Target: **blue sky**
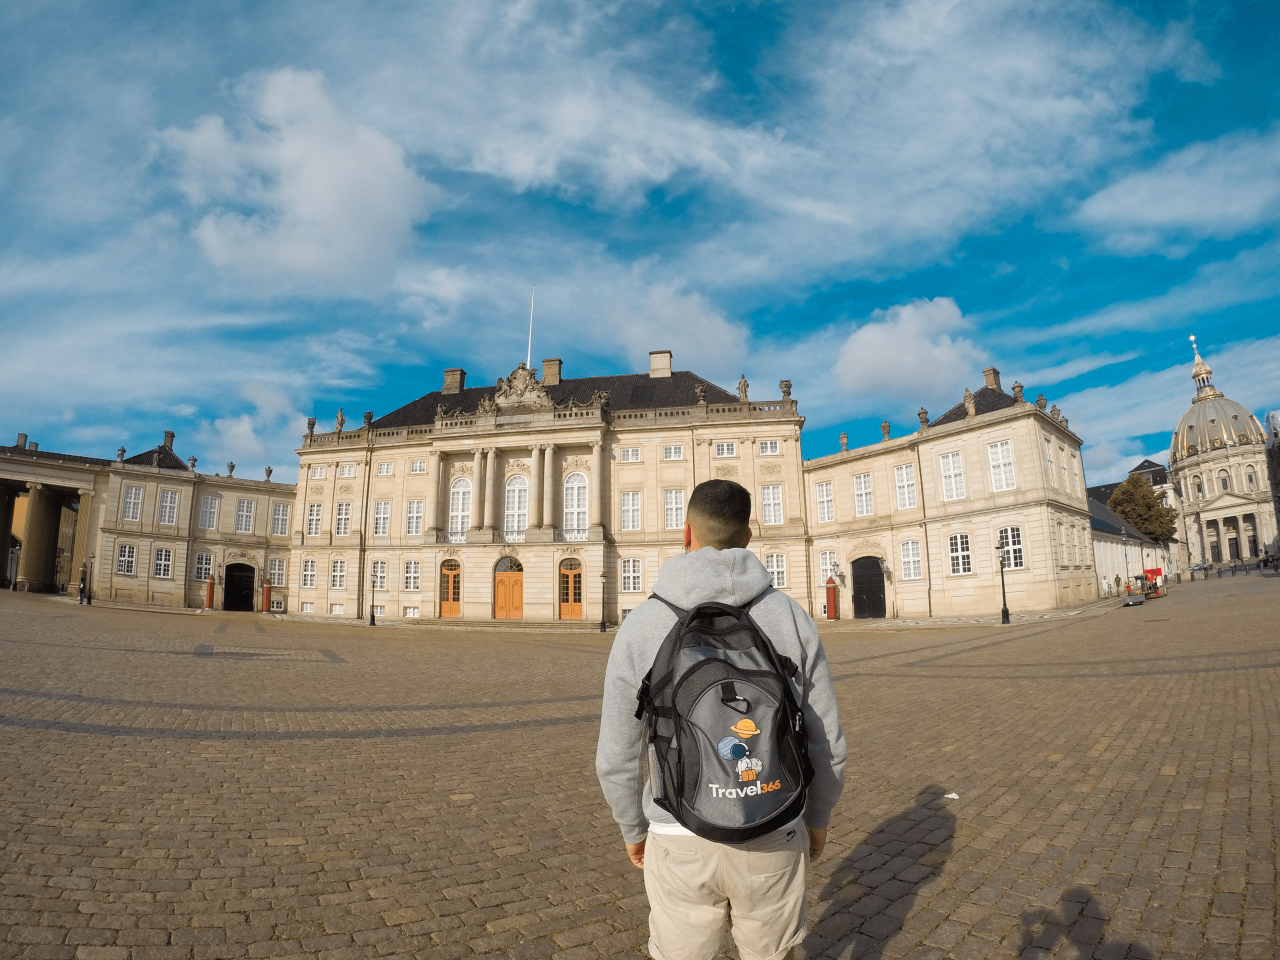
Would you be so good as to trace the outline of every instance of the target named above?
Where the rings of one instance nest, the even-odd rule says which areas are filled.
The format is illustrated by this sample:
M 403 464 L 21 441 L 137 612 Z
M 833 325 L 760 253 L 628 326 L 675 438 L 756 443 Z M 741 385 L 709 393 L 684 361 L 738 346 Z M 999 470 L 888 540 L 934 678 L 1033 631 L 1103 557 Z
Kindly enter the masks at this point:
M 731 387 L 745 371 L 759 399 L 790 378 L 806 422 L 806 454 L 828 454 L 846 429 L 853 445 L 878 441 L 881 418 L 909 433 L 921 405 L 940 415 L 992 365 L 1058 405 L 1085 442 L 1089 482 L 1116 480 L 1141 457 L 1166 460 L 1169 435 L 1193 395 L 1187 337 L 1194 332 L 1222 390 L 1260 415 L 1280 405 L 1280 9 L 1272 2 L 914 1 L 849 3 L 341 2 L 193 4 L 23 2 L 0 8 L 0 441 L 25 431 L 44 448 L 105 456 L 152 447 L 169 428 L 210 473 L 233 459 L 247 476 L 270 464 L 291 479 L 306 416 L 382 414 L 438 387 L 444 366 L 465 366 L 471 382 L 492 382 L 524 359 L 530 285 L 539 286 L 533 358 L 563 357 L 566 376 L 647 370 L 647 351 L 672 348 L 676 364 Z

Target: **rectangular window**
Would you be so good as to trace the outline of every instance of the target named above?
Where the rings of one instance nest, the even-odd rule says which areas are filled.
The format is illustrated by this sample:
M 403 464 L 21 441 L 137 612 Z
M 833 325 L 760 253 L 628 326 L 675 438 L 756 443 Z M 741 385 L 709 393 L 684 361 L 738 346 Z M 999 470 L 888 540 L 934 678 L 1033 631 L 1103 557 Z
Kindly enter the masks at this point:
M 640 448 L 635 447 L 629 448 L 621 448 L 619 452 L 619 462 L 628 463 L 640 462 Z
M 355 464 L 351 463 L 340 464 L 339 471 L 339 477 L 344 478 L 355 477 Z
M 902 577 L 905 580 L 922 579 L 920 541 L 904 541 L 900 546 Z
M 895 479 L 898 508 L 903 509 L 915 508 L 917 504 L 916 487 L 914 472 L 914 465 L 908 464 L 895 467 Z
M 859 517 L 872 515 L 874 511 L 874 503 L 872 489 L 872 477 L 870 473 L 858 475 L 853 477 L 855 497 L 855 514 Z
M 300 605 L 300 613 L 314 613 L 314 602 L 302 602 Z
M 626 592 L 640 592 L 642 588 L 641 566 L 642 560 L 635 558 L 629 558 L 622 561 L 622 582 L 621 591 Z
M 767 525 L 783 524 L 782 485 L 766 485 L 761 488 L 761 523 Z
M 218 499 L 215 495 L 204 495 L 201 499 L 199 518 L 199 528 L 204 529 L 215 529 L 217 525 Z
M 389 462 L 382 462 L 377 464 L 377 476 L 393 476 L 393 465 Z
M 133 545 L 127 544 L 120 544 L 118 547 L 117 558 L 117 573 L 131 576 L 135 573 L 136 549 Z
M 330 615 L 344 615 L 344 604 L 338 603 L 331 603 L 329 606 L 329 611 Z
M 683 445 L 668 445 L 663 447 L 663 459 L 670 461 L 683 459 Z
M 336 504 L 335 513 L 334 534 L 337 536 L 346 536 L 350 534 L 351 516 L 351 504 L 350 502 Z
M 346 560 L 333 560 L 331 566 L 331 581 L 330 586 L 334 589 L 345 589 L 346 585 Z
M 271 534 L 274 536 L 288 536 L 290 505 L 286 503 L 278 503 L 273 504 L 272 515 Z
M 449 540 L 453 543 L 465 542 L 465 536 L 470 520 L 472 488 L 470 479 L 460 477 L 453 481 L 450 489 L 449 512 Z
M 817 522 L 829 522 L 834 520 L 834 508 L 833 485 L 832 481 L 827 481 L 816 484 Z
M 235 523 L 235 533 L 253 533 L 254 515 L 255 501 L 251 499 L 237 499 Z
M 774 456 L 779 454 L 779 441 L 774 440 L 759 441 L 758 448 L 759 456 Z
M 972 570 L 969 535 L 965 534 L 956 534 L 949 537 L 950 570 L 953 575 L 970 574 Z
M 371 605 L 371 610 L 375 616 L 385 616 L 385 605 Z
M 421 587 L 421 570 L 420 561 L 416 560 L 409 560 L 404 562 L 404 589 L 408 591 L 420 591 Z
M 665 490 L 664 495 L 664 520 L 666 529 L 682 529 L 685 521 L 684 510 L 684 490 Z
M 626 531 L 639 531 L 641 527 L 641 491 L 623 491 L 621 495 L 621 530 Z
M 784 589 L 786 585 L 786 559 L 784 554 L 778 553 L 765 555 L 765 566 L 770 576 L 771 584 L 775 589 Z
M 273 558 L 268 561 L 269 579 L 272 586 L 277 587 L 284 587 L 286 574 L 286 560 L 283 558 Z
M 326 474 L 326 469 L 324 465 L 316 464 L 310 468 L 310 479 L 324 479 Z
M 270 610 L 273 612 L 284 612 L 285 608 L 284 600 L 272 598 L 270 605 Z
M 422 535 L 423 525 L 423 500 L 408 500 L 407 504 L 406 523 L 406 535 L 417 536 Z
M 1071 466 L 1072 488 L 1073 492 L 1078 496 L 1080 495 L 1081 474 L 1076 454 L 1071 454 Z
M 989 463 L 991 472 L 991 482 L 993 492 L 1000 492 L 1015 489 L 1015 478 L 1011 445 L 1009 440 L 988 444 Z
M 417 606 L 404 606 L 402 609 L 402 615 L 406 618 L 418 618 L 420 615 L 420 608 Z
M 835 551 L 827 550 L 819 552 L 819 560 L 820 584 L 825 585 L 829 579 L 833 578 L 838 569 L 837 555 Z
M 965 492 L 962 460 L 959 451 L 941 455 L 940 462 L 944 501 L 950 501 L 965 498 Z
M 1016 526 L 1000 528 L 998 535 L 998 548 L 1000 552 L 1006 569 L 1020 569 L 1024 567 L 1024 558 L 1020 528 Z
M 426 464 L 426 460 L 414 460 L 409 462 L 409 474 L 425 474 L 427 471 Z
M 735 457 L 737 454 L 736 443 L 732 442 L 715 442 L 715 457 Z
M 195 558 L 193 579 L 197 581 L 207 581 L 210 577 L 211 573 L 212 559 L 211 554 L 205 552 L 197 553 Z
M 171 490 L 162 490 L 160 494 L 157 515 L 158 524 L 172 525 L 176 524 L 178 503 L 178 492 Z
M 301 587 L 306 588 L 315 588 L 317 577 L 317 561 L 313 559 L 306 559 L 302 561 L 302 568 Z
M 1056 478 L 1052 443 L 1049 438 L 1043 438 L 1046 466 L 1046 474 L 1048 482 L 1050 486 L 1056 486 Z
M 314 536 L 319 535 L 321 531 L 321 517 L 322 505 L 318 503 L 308 504 L 307 523 L 306 529 L 307 535 Z
M 153 565 L 153 577 L 164 579 L 172 579 L 172 551 L 167 548 L 156 548 L 154 552 Z
M 379 501 L 375 503 L 373 536 L 387 536 L 389 532 L 391 505 L 391 501 Z
M 135 521 L 140 520 L 142 503 L 143 488 L 139 486 L 125 486 L 121 519 L 127 521 Z
M 370 564 L 370 574 L 372 589 L 386 591 L 386 584 L 387 562 L 384 560 L 372 560 Z
M 1069 491 L 1068 466 L 1065 447 L 1060 446 L 1058 447 L 1061 476 L 1061 488 L 1064 493 Z

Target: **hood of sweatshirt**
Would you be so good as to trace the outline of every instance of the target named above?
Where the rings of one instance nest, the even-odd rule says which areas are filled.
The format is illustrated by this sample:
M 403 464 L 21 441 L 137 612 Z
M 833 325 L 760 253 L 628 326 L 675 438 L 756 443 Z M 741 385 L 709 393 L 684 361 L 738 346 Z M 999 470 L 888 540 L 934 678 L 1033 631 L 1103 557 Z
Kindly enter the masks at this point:
M 720 550 L 706 546 L 700 550 L 673 557 L 663 562 L 652 592 L 687 610 L 703 602 L 717 602 L 740 606 L 762 593 L 771 583 L 770 575 L 755 554 L 744 548 Z

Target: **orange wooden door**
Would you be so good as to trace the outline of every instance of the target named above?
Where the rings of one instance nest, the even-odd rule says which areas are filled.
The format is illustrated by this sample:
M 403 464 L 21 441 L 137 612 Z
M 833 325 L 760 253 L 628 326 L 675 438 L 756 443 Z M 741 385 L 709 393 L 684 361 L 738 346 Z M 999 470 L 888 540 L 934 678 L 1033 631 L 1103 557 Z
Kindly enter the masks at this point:
M 573 558 L 563 560 L 560 567 L 560 619 L 575 619 L 579 620 L 583 618 L 583 574 L 581 561 Z
M 495 619 L 522 619 L 523 613 L 523 573 L 495 573 Z
M 461 616 L 460 590 L 460 565 L 458 561 L 450 559 L 442 562 L 440 577 L 440 618 L 457 618 Z

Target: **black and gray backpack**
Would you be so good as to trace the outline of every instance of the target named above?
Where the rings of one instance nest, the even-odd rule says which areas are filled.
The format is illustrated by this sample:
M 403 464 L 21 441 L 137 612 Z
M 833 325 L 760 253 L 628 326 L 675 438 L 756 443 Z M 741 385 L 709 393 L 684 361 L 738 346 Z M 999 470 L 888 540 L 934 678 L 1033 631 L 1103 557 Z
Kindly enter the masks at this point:
M 764 596 L 764 592 L 742 607 L 709 602 L 687 611 L 654 594 L 679 618 L 662 644 L 639 691 L 636 717 L 645 721 L 643 765 L 655 803 L 697 836 L 719 842 L 744 843 L 786 825 L 803 813 L 807 788 L 814 774 L 808 758 L 806 726 L 790 681 L 798 673 L 795 662 L 779 654 L 751 617 L 750 609 Z

